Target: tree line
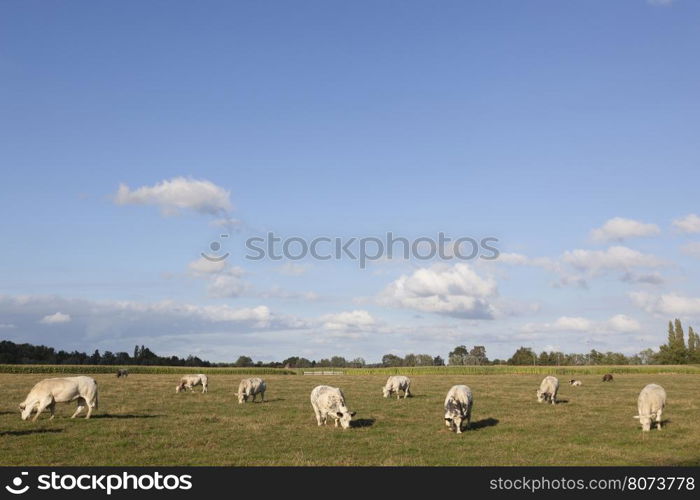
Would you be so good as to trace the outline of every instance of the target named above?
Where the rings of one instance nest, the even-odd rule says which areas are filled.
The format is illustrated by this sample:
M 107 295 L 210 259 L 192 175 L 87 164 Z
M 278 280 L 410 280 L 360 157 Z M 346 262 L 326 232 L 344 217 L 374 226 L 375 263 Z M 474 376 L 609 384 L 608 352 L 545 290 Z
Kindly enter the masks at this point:
M 213 363 L 192 355 L 182 358 L 175 356 L 159 356 L 143 345 L 136 345 L 132 355 L 126 352 L 96 351 L 92 354 L 75 351 L 69 352 L 41 345 L 17 344 L 10 341 L 0 341 L 0 364 L 141 365 L 208 367 L 251 367 L 324 368 L 379 367 L 467 365 L 621 365 L 672 364 L 691 364 L 700 363 L 700 338 L 690 325 L 686 335 L 680 320 L 676 319 L 668 324 L 667 342 L 659 347 L 658 351 L 647 349 L 630 356 L 615 352 L 600 352 L 594 349 L 587 353 L 565 353 L 554 351 L 537 353 L 530 347 L 519 347 L 509 359 L 488 359 L 485 346 L 475 345 L 470 349 L 465 345 L 456 346 L 448 355 L 446 360 L 441 357 L 428 354 L 408 354 L 402 357 L 394 354 L 385 354 L 379 363 L 369 364 L 361 357 L 348 360 L 340 355 L 315 361 L 304 357 L 292 356 L 280 362 L 255 362 L 250 356 L 240 355 L 234 363 Z

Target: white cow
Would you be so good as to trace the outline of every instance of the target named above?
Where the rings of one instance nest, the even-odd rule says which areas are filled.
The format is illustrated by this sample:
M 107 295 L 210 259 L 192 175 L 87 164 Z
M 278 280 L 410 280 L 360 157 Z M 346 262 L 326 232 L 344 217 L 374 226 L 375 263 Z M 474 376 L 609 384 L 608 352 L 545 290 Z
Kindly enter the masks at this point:
M 90 377 L 84 376 L 56 378 L 45 379 L 37 383 L 19 406 L 22 420 L 27 420 L 35 409 L 37 413 L 32 420 L 36 421 L 40 414 L 48 407 L 52 420 L 55 415 L 55 404 L 77 401 L 78 406 L 71 418 L 75 418 L 87 405 L 88 409 L 86 419 L 90 418 L 93 409 L 98 407 L 98 394 L 96 381 Z
M 556 404 L 556 397 L 559 387 L 559 382 L 557 378 L 553 376 L 546 376 L 542 381 L 538 390 L 537 391 L 537 399 L 539 403 L 549 400 L 553 405 Z
M 351 418 L 355 415 L 355 412 L 350 412 L 346 405 L 344 395 L 340 389 L 324 385 L 316 386 L 312 391 L 310 398 L 317 422 L 318 426 L 326 425 L 328 415 L 335 420 L 335 426 L 338 427 L 339 422 L 344 430 L 350 427 Z
M 470 424 L 473 401 L 472 391 L 467 385 L 454 385 L 448 392 L 444 403 L 445 413 L 444 419 L 446 426 L 457 433 L 462 433 L 463 422 L 466 421 L 466 428 L 468 429 Z
M 410 386 L 411 382 L 409 378 L 405 376 L 390 376 L 382 390 L 383 396 L 385 398 L 389 397 L 391 394 L 396 393 L 397 395 L 397 400 L 400 399 L 399 391 L 404 391 L 404 399 L 410 395 Z
M 642 426 L 642 431 L 650 431 L 652 420 L 656 422 L 657 429 L 661 430 L 661 418 L 666 402 L 666 392 L 660 385 L 654 384 L 649 384 L 641 390 L 638 399 L 638 414 L 634 418 L 639 419 Z
M 578 387 L 582 386 L 583 384 L 581 380 L 579 380 L 571 379 L 569 382 L 571 386 Z
M 197 374 L 193 375 L 186 375 L 181 378 L 179 383 L 176 387 L 176 394 L 184 390 L 189 389 L 194 392 L 194 386 L 202 385 L 202 393 L 208 392 L 208 377 L 203 374 Z
M 246 402 L 251 395 L 253 397 L 252 401 L 255 401 L 257 394 L 261 394 L 261 399 L 264 403 L 264 396 L 266 389 L 266 383 L 260 378 L 255 377 L 253 378 L 248 378 L 241 381 L 238 388 L 237 395 L 239 404 Z

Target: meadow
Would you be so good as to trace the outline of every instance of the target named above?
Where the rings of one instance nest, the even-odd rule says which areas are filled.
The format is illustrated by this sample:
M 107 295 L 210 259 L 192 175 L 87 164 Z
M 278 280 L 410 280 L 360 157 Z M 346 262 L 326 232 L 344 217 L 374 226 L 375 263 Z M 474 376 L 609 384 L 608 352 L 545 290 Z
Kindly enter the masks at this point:
M 132 373 L 127 379 L 117 379 L 113 372 L 93 375 L 99 386 L 99 408 L 90 420 L 69 418 L 76 404 L 58 404 L 56 420 L 50 421 L 46 412 L 37 422 L 20 420 L 18 406 L 35 382 L 46 377 L 35 373 L 0 373 L 0 465 L 350 465 L 700 465 L 700 433 L 697 426 L 700 397 L 698 372 L 654 373 L 651 369 L 617 374 L 613 383 L 602 383 L 599 373 L 577 373 L 584 387 L 572 388 L 561 374 L 560 405 L 537 404 L 535 395 L 542 373 L 452 373 L 449 369 L 437 374 L 411 373 L 413 396 L 405 400 L 385 399 L 380 395 L 387 373 L 367 374 L 350 370 L 339 376 L 263 375 L 268 385 L 265 403 L 238 404 L 234 394 L 243 373 L 214 373 L 209 376 L 209 393 L 175 393 L 178 374 L 190 371 L 174 368 L 167 373 Z M 320 383 L 342 387 L 350 409 L 357 412 L 352 429 L 317 427 L 309 400 L 310 390 Z M 443 423 L 443 400 L 448 389 L 455 384 L 468 384 L 475 396 L 471 430 L 459 435 L 450 432 Z M 635 419 L 637 396 L 642 387 L 651 381 L 663 385 L 669 397 L 662 430 L 643 433 Z

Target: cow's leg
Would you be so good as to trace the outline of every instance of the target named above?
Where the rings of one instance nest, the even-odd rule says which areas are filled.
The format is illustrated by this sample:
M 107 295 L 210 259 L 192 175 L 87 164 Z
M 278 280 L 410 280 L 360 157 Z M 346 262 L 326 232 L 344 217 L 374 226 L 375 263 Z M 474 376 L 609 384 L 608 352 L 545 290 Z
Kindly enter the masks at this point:
M 315 404 L 312 404 L 312 405 L 315 415 L 317 421 L 317 425 L 320 426 L 322 425 L 321 420 L 321 415 L 319 410 Z
M 84 408 L 86 401 L 81 397 L 77 399 L 77 403 L 78 405 L 75 412 L 74 413 L 71 417 L 71 418 L 75 418 Z
M 36 410 L 36 414 L 33 418 L 32 420 L 35 421 L 39 418 L 40 414 L 44 411 L 44 409 L 51 405 L 53 401 L 53 399 L 49 396 L 38 401 Z
M 404 394 L 404 399 L 405 399 L 409 396 L 410 392 L 410 388 L 411 387 L 407 386 L 405 391 Z
M 551 396 L 551 403 L 552 405 L 556 404 L 556 396 L 557 395 L 553 394 Z
M 203 388 L 202 393 L 204 393 L 208 392 L 208 385 L 203 385 Z
M 661 430 L 661 422 L 662 410 L 659 410 L 656 415 L 656 424 L 657 430 Z
M 50 415 L 50 420 L 53 420 L 55 416 L 55 401 L 52 402 L 52 403 L 48 405 L 48 408 L 50 412 L 51 416 Z
M 262 392 L 261 393 L 261 402 L 265 403 L 264 402 L 264 393 L 265 395 L 264 391 Z
M 471 414 L 471 408 L 470 408 L 467 413 L 466 416 L 466 424 L 465 428 L 468 429 L 470 428 Z

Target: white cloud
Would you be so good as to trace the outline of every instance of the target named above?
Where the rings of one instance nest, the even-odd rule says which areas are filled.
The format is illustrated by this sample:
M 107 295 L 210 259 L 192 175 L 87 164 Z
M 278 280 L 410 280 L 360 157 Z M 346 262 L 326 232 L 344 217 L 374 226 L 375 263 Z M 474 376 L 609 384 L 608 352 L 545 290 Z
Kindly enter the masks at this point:
M 0 329 L 13 329 L 17 327 L 13 324 L 5 323 L 0 323 Z
M 639 267 L 658 267 L 664 264 L 660 259 L 650 254 L 645 254 L 635 250 L 622 246 L 614 246 L 604 250 L 585 250 L 579 249 L 565 252 L 562 257 L 562 261 L 581 271 L 594 275 L 607 270 L 627 271 L 632 268 Z
M 237 297 L 241 295 L 252 288 L 250 283 L 243 279 L 245 273 L 243 269 L 239 267 L 234 267 L 228 269 L 224 272 L 212 276 L 207 289 L 209 296 L 214 297 Z
M 387 286 L 377 298 L 380 304 L 459 317 L 489 319 L 494 317 L 497 309 L 492 302 L 498 295 L 496 281 L 490 278 L 482 278 L 466 264 L 461 263 L 453 266 L 439 264 L 417 270 L 409 276 L 405 274 Z
M 591 237 L 594 241 L 603 242 L 616 240 L 621 241 L 627 238 L 636 237 L 654 236 L 659 234 L 660 230 L 657 225 L 620 217 L 616 217 L 609 220 L 601 227 L 591 231 Z
M 119 205 L 153 205 L 158 206 L 164 215 L 175 215 L 180 213 L 184 210 L 191 210 L 202 214 L 217 215 L 224 214 L 232 210 L 229 191 L 206 180 L 198 180 L 181 177 L 161 181 L 153 186 L 143 186 L 133 190 L 121 183 L 113 201 Z
M 60 312 L 56 312 L 56 313 L 49 315 L 44 316 L 40 321 L 40 323 L 45 324 L 53 324 L 66 323 L 71 321 L 71 317 L 69 314 L 65 314 Z
M 690 214 L 686 216 L 675 220 L 674 220 L 672 224 L 678 230 L 684 233 L 700 233 L 700 216 L 694 214 Z
M 198 259 L 193 261 L 188 264 L 188 269 L 196 275 L 204 275 L 216 273 L 220 272 L 224 270 L 226 266 L 226 260 L 214 261 L 201 257 Z
M 665 279 L 663 277 L 659 272 L 645 273 L 639 274 L 632 272 L 625 272 L 620 278 L 621 281 L 631 283 L 636 283 L 654 285 L 660 285 L 665 283 Z
M 700 316 L 700 298 L 686 296 L 676 293 L 671 293 L 659 295 L 654 295 L 644 292 L 632 292 L 630 296 L 633 302 L 639 307 L 647 312 L 666 316 L 685 317 L 695 317 Z
M 577 317 L 563 316 L 551 323 L 527 323 L 521 327 L 521 332 L 525 333 L 548 332 L 578 332 L 590 334 L 615 333 L 625 333 L 637 331 L 642 327 L 637 320 L 623 314 L 618 314 L 607 320 L 597 321 L 582 317 Z
M 614 316 L 608 320 L 607 325 L 611 330 L 618 332 L 628 332 L 639 331 L 641 327 L 640 323 L 636 320 L 626 315 L 622 314 L 619 314 Z
M 363 330 L 375 326 L 376 322 L 370 313 L 365 310 L 354 310 L 352 311 L 324 315 L 320 318 L 323 324 L 323 327 L 328 330 L 347 330 L 352 331 Z
M 681 248 L 682 253 L 694 257 L 700 258 L 700 242 L 694 242 L 683 245 Z

